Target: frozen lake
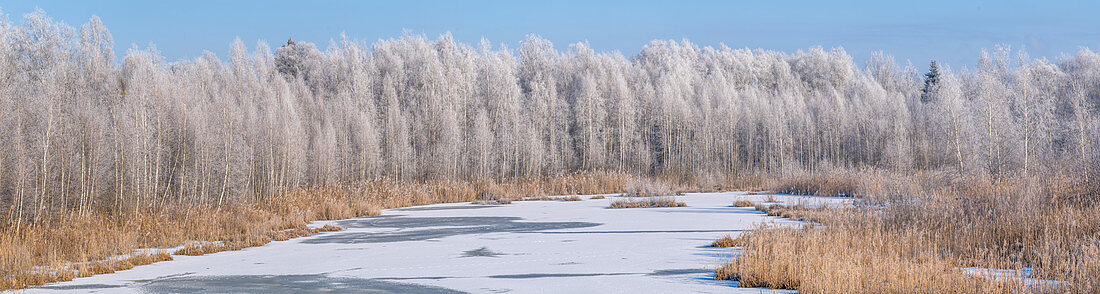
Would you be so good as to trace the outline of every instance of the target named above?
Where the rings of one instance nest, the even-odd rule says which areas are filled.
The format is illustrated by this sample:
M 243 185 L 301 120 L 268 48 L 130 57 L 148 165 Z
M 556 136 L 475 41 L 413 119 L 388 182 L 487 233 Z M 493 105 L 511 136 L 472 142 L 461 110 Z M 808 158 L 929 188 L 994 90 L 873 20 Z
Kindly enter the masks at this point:
M 353 293 L 575 293 L 732 292 L 761 293 L 759 289 L 734 288 L 736 282 L 712 280 L 713 271 L 720 262 L 730 259 L 735 249 L 706 247 L 711 242 L 727 234 L 735 236 L 761 222 L 789 222 L 748 208 L 731 207 L 732 202 L 741 198 L 762 202 L 765 196 L 749 196 L 742 192 L 688 194 L 676 197 L 688 207 L 607 209 L 614 196 L 597 200 L 582 195 L 583 201 L 521 201 L 506 205 L 443 204 L 387 210 L 379 217 L 320 222 L 313 225 L 334 224 L 348 229 L 244 249 L 199 256 L 173 256 L 176 260 L 25 290 L 29 293 L 86 292 L 111 293 L 299 293 L 324 292 Z M 775 196 L 776 201 L 791 203 L 843 200 L 811 197 Z

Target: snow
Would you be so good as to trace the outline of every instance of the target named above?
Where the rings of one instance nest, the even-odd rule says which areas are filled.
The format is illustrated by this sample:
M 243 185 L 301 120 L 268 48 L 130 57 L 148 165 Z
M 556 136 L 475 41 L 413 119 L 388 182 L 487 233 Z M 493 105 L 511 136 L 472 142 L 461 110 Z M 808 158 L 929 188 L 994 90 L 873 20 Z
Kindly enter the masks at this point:
M 542 292 L 625 293 L 684 292 L 761 293 L 761 289 L 734 288 L 737 282 L 712 280 L 714 268 L 733 255 L 735 249 L 706 247 L 710 242 L 727 234 L 736 236 L 761 222 L 790 223 L 796 222 L 767 216 L 750 208 L 731 207 L 733 201 L 743 199 L 763 202 L 766 196 L 729 192 L 692 194 L 676 197 L 688 207 L 607 209 L 613 198 L 577 201 L 519 201 L 506 205 L 444 204 L 385 210 L 380 217 L 318 222 L 310 226 L 332 224 L 348 228 L 241 250 L 198 256 L 174 256 L 175 260 L 25 290 L 29 293 L 251 292 L 286 293 L 334 291 L 341 292 L 458 293 Z M 776 195 L 776 201 L 814 205 L 843 202 L 847 199 Z
M 1032 268 L 1026 267 L 1018 270 L 998 269 L 979 267 L 968 267 L 962 269 L 965 273 L 976 276 L 994 280 L 1013 280 L 1018 282 L 1022 282 L 1025 287 L 1042 292 L 1046 292 L 1058 289 L 1065 286 L 1067 282 L 1061 281 L 1031 278 Z

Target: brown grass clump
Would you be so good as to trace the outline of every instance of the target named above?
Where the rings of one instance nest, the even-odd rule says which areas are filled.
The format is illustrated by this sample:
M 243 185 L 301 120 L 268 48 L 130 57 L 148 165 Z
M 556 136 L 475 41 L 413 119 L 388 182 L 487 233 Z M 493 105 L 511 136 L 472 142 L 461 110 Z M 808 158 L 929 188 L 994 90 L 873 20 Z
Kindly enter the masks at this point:
M 757 205 L 754 202 L 746 200 L 738 200 L 733 203 L 734 208 L 735 207 L 753 207 Z
M 588 199 L 595 200 L 602 199 L 606 199 L 606 197 L 602 195 L 596 195 L 598 196 L 593 196 Z
M 608 172 L 564 174 L 555 178 L 502 181 L 447 181 L 407 182 L 384 180 L 345 186 L 299 189 L 265 196 L 245 195 L 227 198 L 224 204 L 218 206 L 216 198 L 203 201 L 174 196 L 167 202 L 163 196 L 157 201 L 132 201 L 128 198 L 118 199 L 113 194 L 92 198 L 89 207 L 96 208 L 82 213 L 68 208 L 49 208 L 36 223 L 29 219 L 12 219 L 11 206 L 0 206 L 0 215 L 7 216 L 0 221 L 0 290 L 15 289 L 72 279 L 78 275 L 90 275 L 125 268 L 124 263 L 116 262 L 108 264 L 96 263 L 131 253 L 140 248 L 169 248 L 184 245 L 176 254 L 199 255 L 263 245 L 275 240 L 283 240 L 336 229 L 332 226 L 310 230 L 304 226 L 312 221 L 340 219 L 379 215 L 382 209 L 439 203 L 474 201 L 480 195 L 562 195 L 619 193 L 625 190 L 626 184 L 634 176 Z M 144 263 L 132 259 L 131 266 Z M 84 270 L 73 270 L 76 265 L 82 265 Z
M 737 239 L 732 238 L 731 235 L 727 235 L 713 242 L 710 246 L 713 247 L 721 248 L 732 247 L 737 247 L 739 243 L 738 244 Z
M 583 200 L 578 196 L 573 195 L 569 196 L 545 196 L 527 197 L 517 200 L 520 201 L 579 201 Z
M 662 196 L 658 197 L 623 197 L 615 200 L 610 204 L 609 208 L 639 208 L 662 207 L 685 207 L 686 203 L 677 201 L 675 197 L 669 196 Z
M 314 233 L 327 232 L 331 232 L 343 230 L 345 228 L 338 227 L 327 224 L 321 227 L 317 228 L 310 229 Z

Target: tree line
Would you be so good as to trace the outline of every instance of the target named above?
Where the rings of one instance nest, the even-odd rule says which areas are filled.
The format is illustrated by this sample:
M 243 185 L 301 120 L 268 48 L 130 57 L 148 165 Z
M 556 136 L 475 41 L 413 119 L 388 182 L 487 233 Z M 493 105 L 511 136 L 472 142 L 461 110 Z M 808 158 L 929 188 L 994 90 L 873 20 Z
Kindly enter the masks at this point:
M 401 181 L 511 179 L 539 178 L 586 171 L 613 171 L 643 175 L 719 180 L 750 175 L 779 175 L 835 169 L 880 169 L 904 173 L 925 170 L 948 170 L 997 178 L 1044 175 L 1067 170 L 1094 171 L 1100 163 L 1100 54 L 1087 49 L 1050 61 L 1000 47 L 983 53 L 976 67 L 959 69 L 898 65 L 891 57 L 876 53 L 860 68 L 843 49 L 812 48 L 794 53 L 698 46 L 687 41 L 651 41 L 635 56 L 595 51 L 585 43 L 572 44 L 562 53 L 548 41 L 532 34 L 515 49 L 483 41 L 475 47 L 457 42 L 447 33 L 434 40 L 418 34 L 368 43 L 343 37 L 323 51 L 313 44 L 291 41 L 274 49 L 261 41 L 251 50 L 237 39 L 224 60 L 209 52 L 195 59 L 169 62 L 154 47 L 130 49 L 116 61 L 112 36 L 96 16 L 78 29 L 55 21 L 40 11 L 25 15 L 18 24 L 0 20 L 0 198 L 8 213 L 31 217 L 56 209 L 87 211 L 176 203 L 188 205 L 216 204 L 306 187 L 349 185 L 382 179 Z

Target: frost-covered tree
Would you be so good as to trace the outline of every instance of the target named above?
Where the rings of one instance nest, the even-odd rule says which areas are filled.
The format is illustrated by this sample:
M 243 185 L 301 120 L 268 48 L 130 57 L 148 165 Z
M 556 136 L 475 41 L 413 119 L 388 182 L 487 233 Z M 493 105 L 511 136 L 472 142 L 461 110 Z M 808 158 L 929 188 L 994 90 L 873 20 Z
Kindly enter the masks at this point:
M 1092 174 L 1100 155 L 1100 55 L 1086 48 L 1055 61 L 1035 60 L 1002 47 L 984 54 L 975 71 L 957 71 L 933 62 L 925 75 L 912 66 L 900 67 L 887 55 L 876 52 L 861 69 L 843 49 L 812 48 L 794 53 L 698 46 L 687 41 L 652 41 L 635 56 L 598 52 L 582 42 L 561 53 L 548 41 L 532 34 L 514 50 L 485 41 L 475 47 L 457 42 L 448 33 L 433 41 L 419 34 L 367 43 L 343 37 L 323 51 L 310 42 L 290 41 L 273 51 L 262 42 L 251 48 L 237 39 L 223 59 L 209 52 L 195 59 L 168 62 L 155 48 L 130 48 L 116 61 L 110 33 L 96 17 L 78 29 L 53 21 L 40 11 L 26 15 L 18 25 L 0 19 L 0 134 L 0 205 L 11 222 L 23 224 L 52 211 L 120 211 L 170 205 L 216 205 L 310 187 L 353 186 L 377 180 L 403 181 L 536 179 L 578 172 L 609 171 L 701 181 L 725 181 L 747 176 L 767 177 L 835 169 L 880 169 L 903 173 L 931 170 L 948 170 L 994 177 L 1037 176 L 1069 170 Z

